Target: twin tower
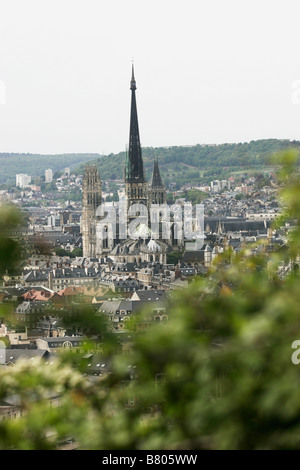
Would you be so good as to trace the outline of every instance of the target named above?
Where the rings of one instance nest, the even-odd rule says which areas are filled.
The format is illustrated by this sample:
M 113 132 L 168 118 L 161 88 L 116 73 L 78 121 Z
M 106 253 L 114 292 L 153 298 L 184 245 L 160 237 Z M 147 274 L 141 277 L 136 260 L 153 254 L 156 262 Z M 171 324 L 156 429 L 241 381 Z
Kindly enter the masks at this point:
M 109 225 L 105 226 L 96 212 L 102 202 L 101 180 L 96 165 L 86 165 L 83 181 L 82 222 L 81 226 L 83 242 L 83 256 L 89 258 L 95 258 L 107 255 L 117 261 L 156 261 L 165 262 L 169 241 L 162 242 L 158 241 L 154 243 L 151 239 L 150 231 L 144 231 L 139 240 L 132 240 L 120 241 L 117 230 L 113 237 L 109 232 Z M 148 208 L 151 204 L 166 204 L 166 191 L 161 179 L 157 160 L 154 161 L 153 173 L 150 185 L 145 178 L 139 131 L 136 97 L 136 82 L 132 65 L 132 75 L 130 84 L 131 98 L 129 145 L 126 152 L 124 173 L 125 187 L 125 193 L 128 211 L 133 204 L 142 204 Z M 100 237 L 97 228 L 102 222 L 101 232 L 108 236 Z

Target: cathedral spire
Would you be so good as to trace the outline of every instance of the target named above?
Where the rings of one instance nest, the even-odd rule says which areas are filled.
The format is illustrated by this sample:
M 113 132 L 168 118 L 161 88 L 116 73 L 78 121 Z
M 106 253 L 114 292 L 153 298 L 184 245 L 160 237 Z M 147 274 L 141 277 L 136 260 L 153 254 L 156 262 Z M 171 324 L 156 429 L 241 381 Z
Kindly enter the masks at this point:
M 136 82 L 134 74 L 134 67 L 132 63 L 132 75 L 130 84 L 131 94 L 131 104 L 130 125 L 129 142 L 128 155 L 126 156 L 125 169 L 125 180 L 128 182 L 146 182 L 144 172 L 142 155 L 139 132 L 138 117 L 137 112 L 136 97 L 135 93 L 136 89 Z
M 136 90 L 136 83 L 134 75 L 134 65 L 132 62 L 132 76 L 130 86 L 131 84 L 130 89 L 132 90 Z

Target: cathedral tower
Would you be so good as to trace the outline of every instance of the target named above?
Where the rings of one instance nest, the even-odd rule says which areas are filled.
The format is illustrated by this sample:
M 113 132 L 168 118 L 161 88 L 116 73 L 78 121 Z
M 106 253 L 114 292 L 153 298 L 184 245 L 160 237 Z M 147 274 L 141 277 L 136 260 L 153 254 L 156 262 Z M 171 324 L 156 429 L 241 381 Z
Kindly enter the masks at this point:
M 161 179 L 158 163 L 158 162 L 155 158 L 154 163 L 153 172 L 151 181 L 149 189 L 149 204 L 160 204 L 158 205 L 166 204 L 166 191 Z
M 136 89 L 136 83 L 134 75 L 134 68 L 132 64 L 132 76 L 130 84 L 131 94 L 131 107 L 130 122 L 129 145 L 127 153 L 126 151 L 125 170 L 124 174 L 125 180 L 125 193 L 127 197 L 128 205 L 128 209 L 134 204 L 144 204 L 147 208 L 148 192 L 148 188 L 144 172 L 142 155 L 139 132 L 138 117 L 137 112 L 136 97 L 135 93 Z
M 83 256 L 89 258 L 96 257 L 96 226 L 97 218 L 96 213 L 98 206 L 100 206 L 102 202 L 102 189 L 100 177 L 96 165 L 86 165 L 83 180 L 83 193 L 82 206 L 82 219 L 81 226 L 83 245 Z

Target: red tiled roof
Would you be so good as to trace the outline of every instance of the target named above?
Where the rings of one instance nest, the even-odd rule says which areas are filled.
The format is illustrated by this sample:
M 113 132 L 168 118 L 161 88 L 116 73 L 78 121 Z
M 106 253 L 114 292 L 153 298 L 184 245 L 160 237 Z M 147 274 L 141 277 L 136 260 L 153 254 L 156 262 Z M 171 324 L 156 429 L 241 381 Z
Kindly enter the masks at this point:
M 53 297 L 54 293 L 45 290 L 39 291 L 40 290 L 31 289 L 31 290 L 23 294 L 21 297 L 24 300 L 47 301 Z

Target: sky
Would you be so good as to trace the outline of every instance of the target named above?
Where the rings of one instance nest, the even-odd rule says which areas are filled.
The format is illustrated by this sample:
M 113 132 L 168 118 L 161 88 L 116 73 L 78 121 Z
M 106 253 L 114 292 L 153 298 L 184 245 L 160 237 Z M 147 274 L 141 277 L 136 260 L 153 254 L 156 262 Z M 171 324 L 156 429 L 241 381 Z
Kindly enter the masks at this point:
M 123 152 L 129 139 L 130 95 L 131 64 L 134 59 L 141 146 L 150 147 L 240 142 L 271 138 L 300 140 L 300 0 L 184 0 L 0 0 L 0 152 L 16 152 L 49 154 L 66 153 L 96 153 L 105 154 Z

